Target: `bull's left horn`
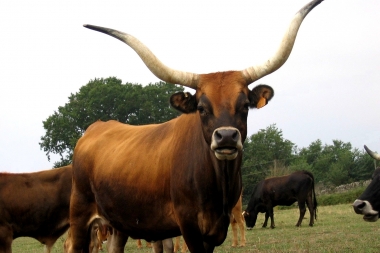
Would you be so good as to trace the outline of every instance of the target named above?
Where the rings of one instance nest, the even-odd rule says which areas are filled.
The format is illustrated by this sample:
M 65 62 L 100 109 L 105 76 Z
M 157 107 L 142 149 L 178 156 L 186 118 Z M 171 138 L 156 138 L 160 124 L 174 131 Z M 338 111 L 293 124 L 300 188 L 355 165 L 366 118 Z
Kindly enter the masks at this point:
M 370 156 L 376 160 L 380 160 L 380 155 L 378 153 L 371 151 L 365 144 L 364 147 L 366 151 Z
M 162 80 L 170 83 L 177 84 L 191 88 L 196 89 L 198 83 L 199 75 L 197 74 L 181 71 L 175 70 L 170 68 L 165 65 L 141 42 L 133 36 L 113 29 L 90 25 L 85 24 L 84 27 L 107 34 L 120 40 L 130 46 L 140 57 L 145 64 L 153 74 L 157 77 Z
M 297 12 L 290 24 L 281 42 L 280 46 L 275 54 L 268 60 L 261 64 L 250 67 L 242 71 L 242 73 L 246 80 L 248 85 L 253 82 L 275 71 L 279 68 L 285 63 L 289 56 L 293 47 L 297 34 L 299 28 L 303 20 L 312 9 L 316 6 L 320 4 L 323 0 L 314 0 L 305 6 Z

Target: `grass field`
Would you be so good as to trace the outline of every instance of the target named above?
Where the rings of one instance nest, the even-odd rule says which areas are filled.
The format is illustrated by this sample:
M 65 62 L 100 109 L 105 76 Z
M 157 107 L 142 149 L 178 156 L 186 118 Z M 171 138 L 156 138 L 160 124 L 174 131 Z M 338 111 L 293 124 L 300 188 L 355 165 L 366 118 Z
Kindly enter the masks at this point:
M 231 242 L 232 232 L 229 233 L 225 242 L 215 250 L 216 253 L 239 252 L 239 253 L 256 252 L 345 252 L 362 252 L 371 253 L 380 252 L 380 221 L 374 223 L 364 222 L 361 216 L 355 214 L 350 204 L 343 204 L 332 206 L 322 206 L 318 208 L 318 218 L 314 227 L 309 227 L 308 222 L 309 216 L 307 211 L 306 219 L 303 222 L 301 227 L 295 227 L 298 217 L 298 209 L 279 210 L 275 210 L 275 217 L 276 229 L 256 227 L 250 231 L 246 231 L 247 245 L 243 247 L 231 248 Z M 13 253 L 43 253 L 43 246 L 37 241 L 30 238 L 17 238 L 13 244 Z M 152 253 L 150 248 L 137 249 L 135 241 L 130 239 L 126 246 L 125 252 Z M 63 252 L 63 246 L 64 236 L 56 242 L 53 252 Z M 264 215 L 260 213 L 257 224 L 262 224 L 264 220 Z

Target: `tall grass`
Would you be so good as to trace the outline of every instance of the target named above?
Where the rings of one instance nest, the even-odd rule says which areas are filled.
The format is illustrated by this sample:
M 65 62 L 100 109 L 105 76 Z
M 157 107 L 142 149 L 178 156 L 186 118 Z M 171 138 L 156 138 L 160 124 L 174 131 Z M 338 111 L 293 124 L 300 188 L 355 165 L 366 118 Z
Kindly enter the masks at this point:
M 214 251 L 217 253 L 240 252 L 240 253 L 257 252 L 324 252 L 328 253 L 337 252 L 364 252 L 371 253 L 380 252 L 380 221 L 372 223 L 363 221 L 362 217 L 354 213 L 351 204 L 342 204 L 331 206 L 321 206 L 318 210 L 318 219 L 315 223 L 314 227 L 309 227 L 308 222 L 309 216 L 308 211 L 305 219 L 300 227 L 295 227 L 299 214 L 298 208 L 283 210 L 275 210 L 276 229 L 264 228 L 260 227 L 264 220 L 264 215 L 260 214 L 258 218 L 257 227 L 250 231 L 246 231 L 247 245 L 243 247 L 231 248 L 232 233 L 229 233 L 225 242 Z M 17 238 L 13 244 L 13 253 L 43 253 L 43 246 L 37 241 L 30 238 Z M 135 240 L 130 239 L 127 244 L 125 252 L 152 253 L 150 248 L 137 249 Z M 63 252 L 63 242 L 66 235 L 58 240 L 53 249 L 52 253 Z

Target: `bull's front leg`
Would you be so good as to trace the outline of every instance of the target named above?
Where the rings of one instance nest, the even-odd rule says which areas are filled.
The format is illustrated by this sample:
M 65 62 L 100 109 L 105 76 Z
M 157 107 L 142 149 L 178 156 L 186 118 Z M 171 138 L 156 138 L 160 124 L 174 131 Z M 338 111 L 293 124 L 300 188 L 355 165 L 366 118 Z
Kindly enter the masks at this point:
M 262 227 L 265 228 L 267 227 L 267 223 L 269 218 L 269 213 L 267 210 L 265 213 L 265 219 Z

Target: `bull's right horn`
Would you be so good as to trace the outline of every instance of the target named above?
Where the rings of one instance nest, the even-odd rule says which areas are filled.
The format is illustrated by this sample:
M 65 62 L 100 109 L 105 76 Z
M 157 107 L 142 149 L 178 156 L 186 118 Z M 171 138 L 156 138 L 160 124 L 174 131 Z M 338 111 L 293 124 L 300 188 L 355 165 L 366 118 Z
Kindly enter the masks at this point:
M 269 59 L 263 63 L 248 68 L 242 71 L 242 73 L 245 78 L 248 85 L 253 82 L 275 71 L 281 67 L 285 63 L 289 56 L 292 50 L 297 34 L 299 28 L 303 20 L 312 9 L 316 6 L 320 4 L 323 0 L 316 0 L 312 1 L 297 12 L 290 24 L 281 42 L 280 46 L 275 54 Z
M 145 64 L 154 75 L 163 81 L 184 86 L 191 88 L 196 89 L 197 87 L 199 76 L 198 74 L 181 71 L 172 69 L 162 63 L 144 44 L 134 37 L 132 35 L 108 28 L 86 24 L 84 27 L 100 32 L 104 33 L 120 40 L 130 46 L 140 57 Z
M 380 155 L 375 152 L 371 151 L 365 144 L 364 147 L 367 153 L 373 158 L 377 160 L 380 160 Z

